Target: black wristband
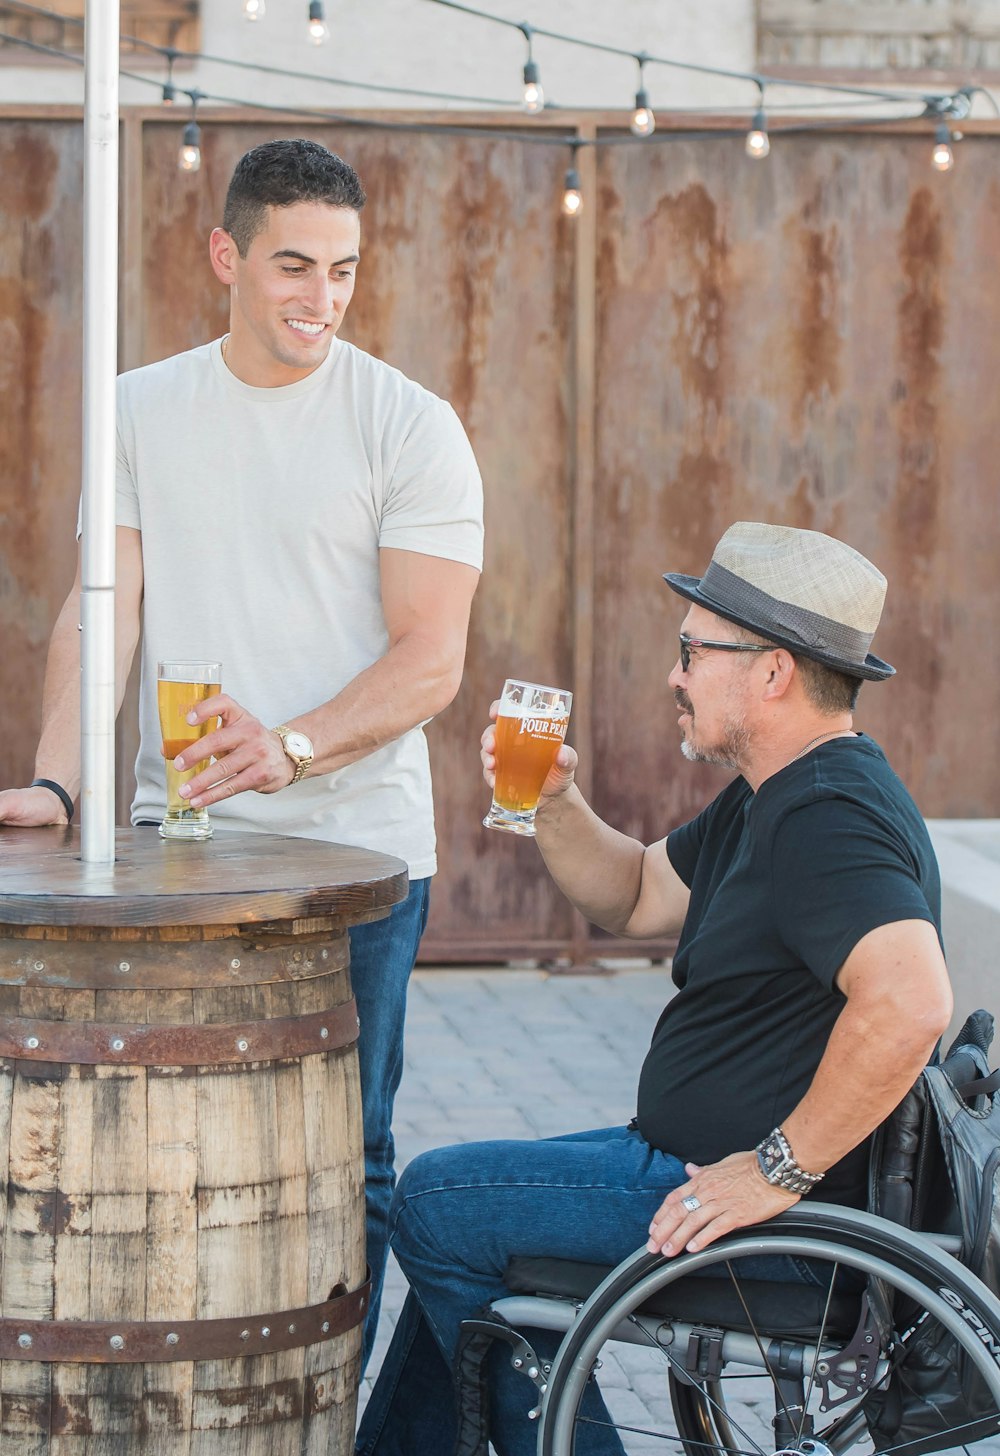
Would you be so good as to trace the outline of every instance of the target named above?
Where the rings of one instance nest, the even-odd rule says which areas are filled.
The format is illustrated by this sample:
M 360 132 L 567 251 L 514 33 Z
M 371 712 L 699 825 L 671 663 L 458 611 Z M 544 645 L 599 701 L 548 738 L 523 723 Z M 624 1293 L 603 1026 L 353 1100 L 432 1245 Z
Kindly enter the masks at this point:
M 67 815 L 67 822 L 71 823 L 74 815 L 74 803 L 68 792 L 60 784 L 45 778 L 37 778 L 32 781 L 31 787 L 43 787 L 54 793 L 61 801 Z

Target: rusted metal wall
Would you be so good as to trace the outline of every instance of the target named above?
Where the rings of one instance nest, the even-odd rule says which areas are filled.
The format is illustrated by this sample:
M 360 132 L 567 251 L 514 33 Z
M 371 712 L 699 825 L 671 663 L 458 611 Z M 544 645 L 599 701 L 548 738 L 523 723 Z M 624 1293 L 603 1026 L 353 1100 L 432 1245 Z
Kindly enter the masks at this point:
M 735 518 L 761 518 L 833 531 L 866 551 L 890 576 L 889 604 L 876 648 L 901 669 L 897 681 L 865 687 L 859 712 L 930 815 L 1000 814 L 1000 767 L 991 732 L 1000 705 L 996 620 L 1000 599 L 993 500 L 1000 431 L 991 396 L 1000 307 L 993 279 L 1000 240 L 1000 185 L 994 179 L 997 135 L 967 138 L 951 175 L 931 171 L 925 134 L 777 137 L 766 165 L 748 163 L 738 137 L 703 136 L 582 153 L 588 208 L 574 224 L 558 212 L 565 154 L 488 135 L 466 139 L 317 127 L 310 133 L 355 161 L 371 195 L 363 225 L 363 264 L 345 335 L 454 402 L 472 437 L 487 486 L 488 563 L 473 615 L 466 680 L 454 707 L 429 729 L 436 780 L 441 866 L 424 953 L 427 959 L 583 956 L 595 945 L 547 882 L 534 847 L 480 829 L 487 799 L 475 748 L 488 704 L 506 675 L 524 675 L 577 688 L 571 736 L 586 749 L 596 808 L 614 823 L 650 840 L 696 810 L 726 776 L 682 761 L 667 678 L 684 605 L 659 580 L 663 570 L 701 571 L 718 536 Z M 31 770 L 45 635 L 70 577 L 79 452 L 79 126 L 42 119 L 0 121 L 4 218 L 0 244 L 0 328 L 4 333 L 4 571 L 0 589 L 8 631 L 2 778 L 19 781 Z M 201 174 L 177 172 L 177 119 L 132 112 L 124 123 L 123 367 L 153 360 L 223 332 L 228 308 L 205 254 L 233 164 L 246 147 L 275 134 L 302 134 L 240 117 L 206 126 Z
M 676 752 L 675 714 L 665 685 L 685 604 L 658 580 L 664 570 L 701 573 L 721 532 L 735 519 L 760 519 L 828 531 L 858 546 L 886 572 L 890 590 L 875 649 L 899 668 L 896 680 L 863 688 L 857 722 L 876 737 L 928 816 L 1000 814 L 1000 760 L 994 742 L 1000 702 L 997 488 L 1000 421 L 993 398 L 1000 320 L 994 261 L 1000 248 L 1000 186 L 993 161 L 997 138 L 967 138 L 952 174 L 933 172 L 924 136 L 779 137 L 766 165 L 750 165 L 732 139 L 679 140 L 654 152 L 610 147 L 600 155 L 597 387 L 597 512 L 595 732 L 598 811 L 650 839 L 699 808 L 724 775 L 686 764 Z
M 52 623 L 72 583 L 76 560 L 75 529 L 82 442 L 80 421 L 82 300 L 82 128 L 74 122 L 29 119 L 0 123 L 0 632 L 2 636 L 0 711 L 0 778 L 5 783 L 30 783 L 40 713 L 45 652 Z

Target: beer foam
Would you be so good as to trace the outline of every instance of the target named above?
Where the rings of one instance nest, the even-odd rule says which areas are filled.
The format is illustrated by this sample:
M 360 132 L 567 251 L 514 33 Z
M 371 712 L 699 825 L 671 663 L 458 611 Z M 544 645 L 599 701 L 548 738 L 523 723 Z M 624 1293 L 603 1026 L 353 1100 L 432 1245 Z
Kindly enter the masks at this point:
M 550 706 L 532 707 L 521 704 L 511 703 L 502 703 L 499 712 L 500 717 L 520 719 L 528 718 L 537 719 L 569 719 L 569 710 L 562 706 Z

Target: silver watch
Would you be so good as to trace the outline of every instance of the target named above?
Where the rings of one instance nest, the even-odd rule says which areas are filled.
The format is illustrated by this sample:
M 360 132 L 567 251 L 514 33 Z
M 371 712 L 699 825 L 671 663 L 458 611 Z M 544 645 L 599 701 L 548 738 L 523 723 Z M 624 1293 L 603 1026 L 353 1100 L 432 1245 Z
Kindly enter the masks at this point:
M 800 1167 L 781 1128 L 777 1127 L 755 1148 L 759 1170 L 768 1183 L 800 1195 L 808 1193 L 823 1177 L 824 1173 L 808 1173 Z
M 275 727 L 273 731 L 280 737 L 285 752 L 295 767 L 295 772 L 289 786 L 298 783 L 305 774 L 313 761 L 314 751 L 312 742 L 307 735 L 297 730 L 290 729 L 285 723 Z

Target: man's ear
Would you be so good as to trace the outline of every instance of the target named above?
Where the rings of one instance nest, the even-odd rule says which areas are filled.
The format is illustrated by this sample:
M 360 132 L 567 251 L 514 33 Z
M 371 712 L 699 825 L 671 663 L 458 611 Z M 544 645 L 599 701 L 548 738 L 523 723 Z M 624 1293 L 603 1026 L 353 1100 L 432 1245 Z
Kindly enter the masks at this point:
M 765 700 L 774 700 L 785 696 L 788 691 L 795 676 L 796 666 L 793 655 L 784 648 L 777 648 L 769 656 L 769 667 L 763 696 Z
M 221 283 L 229 285 L 236 283 L 235 263 L 239 256 L 237 246 L 231 235 L 224 228 L 216 227 L 211 233 L 209 245 L 210 258 L 213 271 Z

